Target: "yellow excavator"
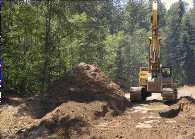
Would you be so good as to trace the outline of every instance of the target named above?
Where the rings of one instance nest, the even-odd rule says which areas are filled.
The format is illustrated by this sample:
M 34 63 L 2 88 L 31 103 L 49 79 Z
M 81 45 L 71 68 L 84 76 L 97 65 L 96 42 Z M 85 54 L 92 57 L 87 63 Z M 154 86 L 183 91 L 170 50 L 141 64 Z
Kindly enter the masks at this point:
M 133 101 L 145 101 L 147 97 L 151 96 L 152 93 L 161 93 L 164 102 L 172 102 L 177 100 L 177 89 L 173 89 L 174 83 L 172 83 L 171 72 L 171 68 L 169 67 L 162 67 L 160 55 L 160 43 L 161 37 L 159 37 L 159 17 L 157 8 L 157 2 L 153 2 L 153 15 L 151 16 L 152 30 L 152 37 L 149 37 L 150 43 L 150 57 L 148 58 L 149 62 L 149 63 L 148 67 L 140 67 L 139 82 L 139 86 L 141 87 L 131 87 L 130 90 L 130 100 Z

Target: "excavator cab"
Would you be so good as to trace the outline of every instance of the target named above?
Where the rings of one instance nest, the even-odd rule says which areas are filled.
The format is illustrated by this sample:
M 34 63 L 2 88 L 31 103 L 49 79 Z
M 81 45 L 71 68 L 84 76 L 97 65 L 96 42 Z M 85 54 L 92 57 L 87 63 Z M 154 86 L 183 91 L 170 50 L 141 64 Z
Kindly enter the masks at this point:
M 171 80 L 171 68 L 169 67 L 162 67 L 163 83 L 164 82 L 169 82 L 170 84 Z
M 174 83 L 172 83 L 171 70 L 171 68 L 169 67 L 162 67 L 163 82 L 163 88 L 172 88 L 174 85 Z

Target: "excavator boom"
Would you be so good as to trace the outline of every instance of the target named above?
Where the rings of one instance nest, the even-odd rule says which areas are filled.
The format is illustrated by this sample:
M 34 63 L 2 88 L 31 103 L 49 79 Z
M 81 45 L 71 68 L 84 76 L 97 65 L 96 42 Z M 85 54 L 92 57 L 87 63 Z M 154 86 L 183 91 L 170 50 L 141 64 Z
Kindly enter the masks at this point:
M 161 39 L 161 37 L 159 37 L 159 18 L 157 8 L 157 4 L 155 1 L 153 4 L 153 15 L 151 16 L 152 28 L 152 37 L 149 37 L 150 41 L 150 50 L 149 67 L 148 66 L 150 74 L 152 72 L 153 72 L 153 76 L 156 76 L 157 73 L 160 73 L 160 65 L 161 61 L 160 56 L 160 50 L 159 52 L 160 48 L 159 42 Z

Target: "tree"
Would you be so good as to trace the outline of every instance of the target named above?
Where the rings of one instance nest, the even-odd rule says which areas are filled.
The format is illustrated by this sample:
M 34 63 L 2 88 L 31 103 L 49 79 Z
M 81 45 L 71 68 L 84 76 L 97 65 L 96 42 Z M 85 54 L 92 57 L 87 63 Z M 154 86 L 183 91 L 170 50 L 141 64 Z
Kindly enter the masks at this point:
M 147 8 L 147 4 L 143 1 L 138 2 L 136 1 L 128 1 L 126 5 L 124 7 L 123 12 L 124 10 L 123 21 L 123 31 L 124 29 L 125 33 L 127 33 L 132 35 L 135 30 L 136 23 L 137 25 L 138 23 L 140 28 L 145 28 L 148 32 L 150 25 L 150 19 L 149 21 L 151 14 L 149 14 L 149 9 Z
M 195 54 L 195 33 L 194 19 L 193 14 L 194 10 L 191 10 L 191 11 L 185 14 L 184 15 L 182 21 L 181 27 L 182 31 L 180 35 L 179 44 L 177 48 L 177 53 L 179 56 L 179 58 L 175 61 L 179 63 L 179 67 L 180 75 L 179 73 L 180 79 L 180 80 L 179 84 L 183 85 L 185 84 L 190 85 L 194 85 L 195 83 L 194 79 L 195 79 L 194 69 L 195 67 L 195 62 L 194 58 Z
M 178 2 L 173 4 L 169 10 L 166 15 L 166 26 L 163 33 L 162 34 L 162 45 L 161 43 L 163 53 L 162 54 L 162 62 L 164 66 L 168 66 L 172 67 L 173 71 L 172 70 L 174 79 L 175 77 L 175 82 L 179 83 L 179 75 L 178 77 L 179 71 L 179 64 L 175 61 L 180 57 L 177 53 L 177 48 L 179 44 L 179 38 L 182 31 L 181 28 L 182 18 L 185 13 L 185 9 L 186 3 L 182 1 L 180 1 Z
M 4 47 L 2 49 L 4 53 L 2 55 L 5 59 L 2 63 L 3 65 L 7 65 L 2 69 L 6 71 L 2 74 L 4 84 L 17 91 L 22 92 L 27 92 L 31 87 L 35 90 L 39 88 L 38 87 L 34 87 L 34 85 L 30 84 L 32 74 L 31 74 L 33 70 L 31 68 L 32 62 L 36 56 L 31 54 L 37 51 L 35 50 L 37 49 L 33 50 L 30 46 L 33 45 L 34 39 L 34 35 L 32 31 L 34 29 L 33 26 L 35 23 L 34 17 L 36 13 L 36 9 L 35 7 L 31 7 L 27 5 L 23 2 L 18 2 L 17 4 L 13 2 L 5 2 L 1 5 L 4 10 L 3 16 L 5 16 L 2 26 L 3 30 L 3 36 L 2 42 Z

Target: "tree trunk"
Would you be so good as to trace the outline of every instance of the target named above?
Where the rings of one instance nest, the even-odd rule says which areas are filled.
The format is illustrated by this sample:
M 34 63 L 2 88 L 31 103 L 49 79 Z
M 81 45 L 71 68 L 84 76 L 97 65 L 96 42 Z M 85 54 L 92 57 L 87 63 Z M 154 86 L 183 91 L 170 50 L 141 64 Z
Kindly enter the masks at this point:
M 46 90 L 47 80 L 48 73 L 49 61 L 48 53 L 49 45 L 50 31 L 50 25 L 51 15 L 52 1 L 50 3 L 50 8 L 48 8 L 49 12 L 49 21 L 46 21 L 46 51 L 45 49 L 46 59 L 45 63 L 44 78 L 43 86 L 44 92 Z M 49 6 L 49 2 L 48 0 L 48 4 Z
M 58 52 L 59 60 L 58 73 L 58 78 L 60 78 L 60 74 L 61 66 L 61 59 L 60 46 L 60 42 L 59 45 Z

